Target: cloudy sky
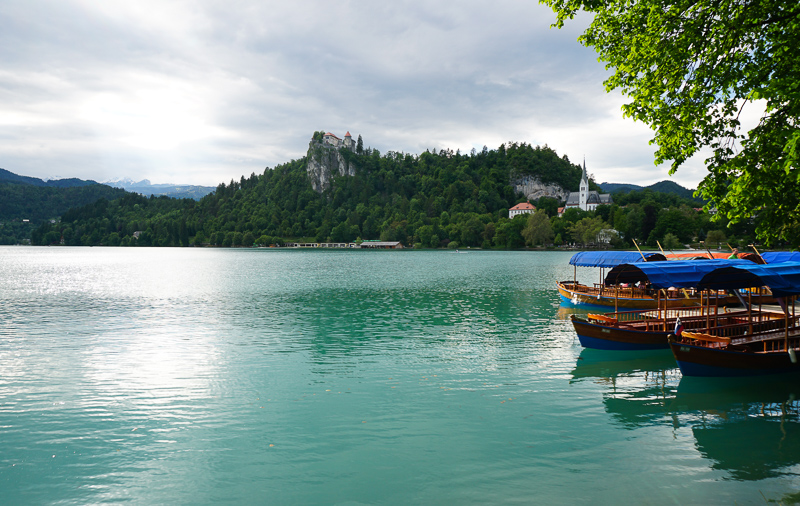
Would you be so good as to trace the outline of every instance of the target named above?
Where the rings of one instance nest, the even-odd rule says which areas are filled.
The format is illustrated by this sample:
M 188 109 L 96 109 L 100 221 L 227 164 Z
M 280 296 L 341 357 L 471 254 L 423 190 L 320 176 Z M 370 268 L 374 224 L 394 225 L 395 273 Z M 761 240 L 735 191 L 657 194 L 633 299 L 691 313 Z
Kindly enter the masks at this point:
M 666 167 L 654 167 L 650 128 L 621 117 L 622 96 L 605 93 L 602 82 L 608 74 L 594 52 L 575 41 L 589 20 L 579 18 L 560 30 L 549 28 L 555 15 L 535 1 L 413 0 L 377 1 L 124 0 L 3 0 L 0 4 L 0 167 L 18 174 L 44 178 L 71 177 L 101 181 L 119 178 L 214 186 L 303 156 L 315 129 L 363 137 L 365 147 L 418 154 L 427 149 L 496 148 L 507 140 L 549 146 L 577 163 L 584 159 L 598 182 L 629 182 L 647 185 L 668 178 Z M 694 189 L 705 174 L 701 158 L 679 170 L 672 180 Z

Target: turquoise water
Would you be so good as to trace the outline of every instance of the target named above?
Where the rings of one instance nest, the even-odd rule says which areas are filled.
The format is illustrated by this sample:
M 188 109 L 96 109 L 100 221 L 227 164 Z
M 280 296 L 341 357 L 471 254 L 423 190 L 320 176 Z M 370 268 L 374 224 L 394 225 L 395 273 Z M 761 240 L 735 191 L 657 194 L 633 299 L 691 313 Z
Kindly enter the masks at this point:
M 742 504 L 800 501 L 800 433 L 797 380 L 723 381 L 682 378 L 669 352 L 599 352 L 581 349 L 553 283 L 573 276 L 566 252 L 339 251 L 58 248 L 0 247 L 0 503 L 7 504 L 481 504 Z M 586 269 L 584 281 L 593 282 L 597 273 Z

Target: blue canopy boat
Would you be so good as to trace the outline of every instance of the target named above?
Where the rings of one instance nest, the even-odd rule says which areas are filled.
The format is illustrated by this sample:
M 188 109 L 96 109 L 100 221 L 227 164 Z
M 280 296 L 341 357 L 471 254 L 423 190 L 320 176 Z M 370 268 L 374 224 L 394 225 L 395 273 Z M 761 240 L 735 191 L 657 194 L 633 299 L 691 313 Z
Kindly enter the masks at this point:
M 621 284 L 645 284 L 654 294 L 654 305 L 652 309 L 598 314 L 589 314 L 584 317 L 572 314 L 571 319 L 582 346 L 589 348 L 619 350 L 669 349 L 668 336 L 672 333 L 679 319 L 682 326 L 687 329 L 700 329 L 707 326 L 707 318 L 701 306 L 701 296 L 694 289 L 706 275 L 720 268 L 742 264 L 755 265 L 746 260 L 728 260 L 716 259 L 700 261 L 645 262 L 618 265 L 612 268 L 605 279 L 605 286 L 613 286 L 612 291 L 626 290 L 618 288 Z M 726 310 L 724 316 L 717 316 L 717 321 L 729 323 L 746 314 L 743 310 L 730 312 Z M 695 307 L 674 304 L 667 293 L 680 293 L 684 300 L 691 301 Z M 715 301 L 727 305 L 740 303 L 737 297 L 729 297 L 715 293 Z
M 752 376 L 781 373 L 800 372 L 796 354 L 800 346 L 800 327 L 796 313 L 795 302 L 800 291 L 800 262 L 781 262 L 762 265 L 746 264 L 723 267 L 706 274 L 697 285 L 698 289 L 709 290 L 748 288 L 765 285 L 769 287 L 779 303 L 780 311 L 765 319 L 760 312 L 754 312 L 751 305 L 745 318 L 733 324 L 710 324 L 700 332 L 683 332 L 671 337 L 670 347 L 683 374 L 687 376 Z
M 645 253 L 625 251 L 586 251 L 577 253 L 570 259 L 569 264 L 574 266 L 574 279 L 570 281 L 563 281 L 556 283 L 563 303 L 579 306 L 600 306 L 605 309 L 622 307 L 633 309 L 654 309 L 657 304 L 652 291 L 645 287 L 630 287 L 620 290 L 608 286 L 603 282 L 605 269 L 615 267 L 621 264 L 663 262 L 667 259 L 662 254 L 649 252 Z M 600 268 L 599 283 L 589 286 L 577 282 L 577 267 L 591 267 Z M 674 305 L 696 305 L 696 302 L 686 303 L 680 294 L 674 293 Z

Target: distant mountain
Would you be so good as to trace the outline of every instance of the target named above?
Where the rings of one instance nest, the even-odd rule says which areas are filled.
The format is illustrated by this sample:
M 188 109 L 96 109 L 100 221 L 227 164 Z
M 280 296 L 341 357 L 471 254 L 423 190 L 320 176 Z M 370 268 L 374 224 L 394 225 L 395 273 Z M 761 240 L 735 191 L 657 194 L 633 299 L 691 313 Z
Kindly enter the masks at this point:
M 688 189 L 670 180 L 664 180 L 645 187 L 639 185 L 623 183 L 609 183 L 605 182 L 600 185 L 604 192 L 613 193 L 626 193 L 632 191 L 639 191 L 647 189 L 657 192 L 669 194 L 674 194 L 682 198 L 690 199 L 700 201 L 702 200 L 694 197 L 694 190 Z
M 602 189 L 602 191 L 608 193 L 627 192 L 637 190 L 641 190 L 645 187 L 633 184 L 617 183 L 610 183 L 604 182 L 599 185 Z
M 138 193 L 147 196 L 153 195 L 158 196 L 166 196 L 174 198 L 189 198 L 197 200 L 210 193 L 216 190 L 216 187 L 199 186 L 195 185 L 167 184 L 153 184 L 147 179 L 136 182 L 128 178 L 105 181 L 104 184 L 114 187 L 122 188 L 130 192 Z
M 95 185 L 99 183 L 95 181 L 89 180 L 88 181 L 75 178 L 71 178 L 46 181 L 35 177 L 21 176 L 4 169 L 0 168 L 0 183 L 9 183 L 26 184 L 35 186 L 46 187 L 66 188 Z

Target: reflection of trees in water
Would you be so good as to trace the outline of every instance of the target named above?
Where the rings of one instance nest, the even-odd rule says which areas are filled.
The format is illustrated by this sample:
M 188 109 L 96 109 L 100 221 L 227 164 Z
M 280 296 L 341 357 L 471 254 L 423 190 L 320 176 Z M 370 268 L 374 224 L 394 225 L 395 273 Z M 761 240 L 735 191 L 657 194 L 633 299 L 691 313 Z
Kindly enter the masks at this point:
M 608 388 L 603 393 L 603 402 L 606 410 L 617 424 L 631 430 L 649 426 L 669 424 L 676 430 L 689 427 L 695 439 L 695 447 L 714 469 L 725 471 L 735 480 L 758 480 L 796 473 L 790 468 L 800 464 L 800 402 L 795 394 L 798 389 L 797 378 L 774 377 L 753 379 L 709 378 L 682 378 L 672 362 L 657 356 L 642 357 L 641 361 L 620 355 L 613 361 L 614 353 L 586 353 L 593 350 L 584 350 L 573 371 L 573 381 L 589 379 Z

